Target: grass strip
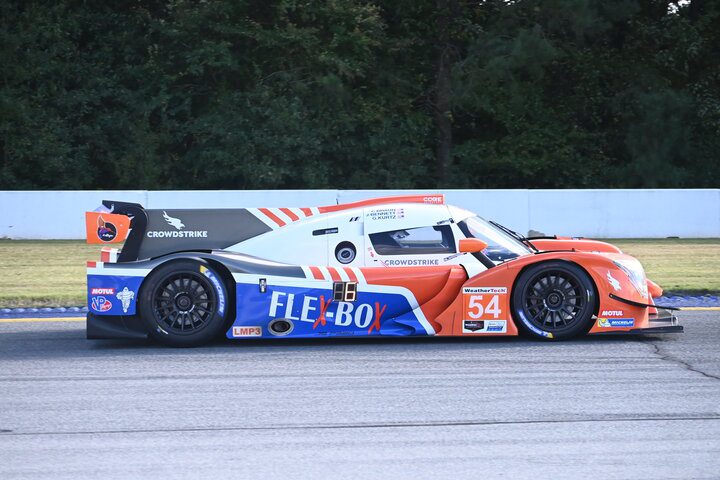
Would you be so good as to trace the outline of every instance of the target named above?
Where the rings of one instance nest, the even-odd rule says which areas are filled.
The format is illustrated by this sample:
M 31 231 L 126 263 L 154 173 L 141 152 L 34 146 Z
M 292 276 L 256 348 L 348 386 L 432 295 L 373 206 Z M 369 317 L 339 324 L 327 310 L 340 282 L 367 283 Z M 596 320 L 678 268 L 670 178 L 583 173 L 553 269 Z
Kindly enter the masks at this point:
M 0 244 L 0 307 L 37 307 L 80 306 L 86 303 L 85 269 L 87 260 L 100 260 L 100 246 L 86 244 L 82 241 L 48 240 L 42 241 L 1 239 Z M 663 287 L 667 294 L 684 294 L 691 295 L 716 294 L 720 292 L 720 239 L 614 239 L 609 241 L 640 260 L 645 267 L 648 277 Z

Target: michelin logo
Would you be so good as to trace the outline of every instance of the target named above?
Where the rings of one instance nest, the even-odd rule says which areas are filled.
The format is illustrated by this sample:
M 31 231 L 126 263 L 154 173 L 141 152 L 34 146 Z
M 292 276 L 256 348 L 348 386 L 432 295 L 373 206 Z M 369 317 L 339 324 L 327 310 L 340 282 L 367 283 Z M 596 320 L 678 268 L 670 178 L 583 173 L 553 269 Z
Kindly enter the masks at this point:
M 218 295 L 218 311 L 220 315 L 224 315 L 225 307 L 225 299 L 222 286 L 220 282 L 216 276 L 207 268 L 204 266 L 200 266 L 200 272 L 208 278 L 211 282 L 215 288 Z
M 131 292 L 127 287 L 124 287 L 123 290 L 117 293 L 116 298 L 120 300 L 122 305 L 123 313 L 127 313 L 131 302 L 134 298 L 135 294 L 132 290 Z
M 598 318 L 597 325 L 602 328 L 625 328 L 634 327 L 634 319 L 630 318 Z

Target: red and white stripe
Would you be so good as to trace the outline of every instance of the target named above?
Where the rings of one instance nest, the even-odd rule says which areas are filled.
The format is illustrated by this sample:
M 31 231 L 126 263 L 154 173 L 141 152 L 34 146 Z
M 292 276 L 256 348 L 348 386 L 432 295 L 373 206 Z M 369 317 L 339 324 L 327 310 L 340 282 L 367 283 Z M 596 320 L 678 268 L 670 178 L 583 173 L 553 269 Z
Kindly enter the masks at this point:
M 318 207 L 306 208 L 284 208 L 249 208 L 248 210 L 272 229 L 276 229 L 318 214 Z
M 116 263 L 119 252 L 119 249 L 115 248 L 107 247 L 103 247 L 101 250 L 101 262 L 108 263 Z
M 324 280 L 336 282 L 342 281 L 349 282 L 366 283 L 365 278 L 360 268 L 356 267 L 342 267 L 320 266 L 302 266 L 307 279 Z

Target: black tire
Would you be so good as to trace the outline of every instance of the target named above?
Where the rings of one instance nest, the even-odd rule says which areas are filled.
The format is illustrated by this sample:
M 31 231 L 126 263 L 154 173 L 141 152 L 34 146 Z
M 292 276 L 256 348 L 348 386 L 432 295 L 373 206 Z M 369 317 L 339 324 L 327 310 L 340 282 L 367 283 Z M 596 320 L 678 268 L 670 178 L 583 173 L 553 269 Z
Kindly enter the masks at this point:
M 199 260 L 180 260 L 161 265 L 147 277 L 140 292 L 139 310 L 141 318 L 150 336 L 164 344 L 175 347 L 191 347 L 205 344 L 219 337 L 225 329 L 229 306 L 227 290 L 221 275 L 206 262 Z
M 593 325 L 593 316 L 596 312 L 597 296 L 595 285 L 587 273 L 580 267 L 572 263 L 560 261 L 548 261 L 530 267 L 521 273 L 514 287 L 511 299 L 513 316 L 518 327 L 522 333 L 534 337 L 549 340 L 563 340 L 587 333 Z

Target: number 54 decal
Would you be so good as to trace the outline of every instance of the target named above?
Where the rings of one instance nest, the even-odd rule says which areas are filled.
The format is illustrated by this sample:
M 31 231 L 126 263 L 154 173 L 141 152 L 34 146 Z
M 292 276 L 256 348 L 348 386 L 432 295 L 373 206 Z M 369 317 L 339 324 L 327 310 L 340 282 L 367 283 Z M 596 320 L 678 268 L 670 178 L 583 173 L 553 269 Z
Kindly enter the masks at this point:
M 497 320 L 504 317 L 500 296 L 507 294 L 507 287 L 463 287 L 464 307 L 464 318 L 472 320 Z
M 470 295 L 466 311 L 467 317 L 477 320 L 487 318 L 491 315 L 494 319 L 498 319 L 500 317 L 501 311 L 499 307 L 499 299 L 498 295 Z M 485 297 L 489 297 L 491 299 L 484 305 Z

